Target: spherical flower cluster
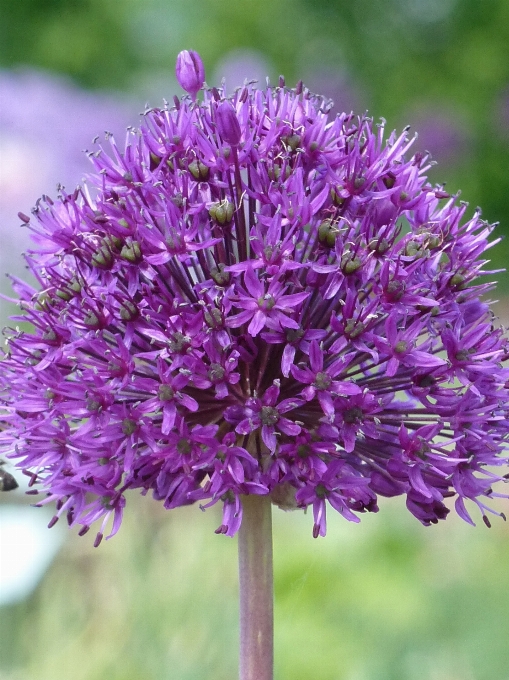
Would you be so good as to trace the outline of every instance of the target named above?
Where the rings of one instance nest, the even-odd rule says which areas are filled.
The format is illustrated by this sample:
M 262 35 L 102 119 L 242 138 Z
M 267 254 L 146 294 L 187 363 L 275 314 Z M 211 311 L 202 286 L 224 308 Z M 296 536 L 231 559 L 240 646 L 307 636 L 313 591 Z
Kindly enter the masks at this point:
M 494 497 L 495 467 L 508 464 L 503 445 L 509 437 L 509 347 L 481 296 L 490 286 L 478 283 L 492 227 L 475 215 L 465 220 L 466 206 L 427 181 L 428 158 L 411 153 L 407 131 L 384 138 L 384 124 L 350 114 L 329 116 L 330 103 L 301 86 L 288 90 L 283 81 L 262 91 L 247 83 L 227 99 L 221 90 L 204 88 L 201 102 L 196 96 L 201 72 L 194 58 L 179 58 L 191 96 L 147 112 L 140 130 L 130 130 L 124 150 L 115 145 L 90 154 L 96 169 L 88 187 L 39 201 L 28 223 L 38 244 L 26 257 L 40 289 L 15 280 L 24 326 L 10 332 L 3 362 L 3 451 L 31 476 L 31 483 L 47 494 L 39 503 L 57 502 L 54 523 L 62 515 L 83 534 L 99 519 L 98 545 L 112 516 L 111 536 L 120 526 L 127 488 L 149 492 L 167 508 L 197 503 L 206 508 L 220 501 L 224 512 L 219 532 L 234 536 L 242 520 L 242 496 L 268 493 L 281 508 L 314 508 L 314 536 L 325 535 L 327 503 L 349 520 L 358 521 L 358 513 L 377 510 L 377 496 L 406 495 L 408 509 L 426 526 L 448 515 L 444 499 L 455 496 L 456 511 L 472 523 L 465 501 L 474 501 L 488 524 L 484 497 Z

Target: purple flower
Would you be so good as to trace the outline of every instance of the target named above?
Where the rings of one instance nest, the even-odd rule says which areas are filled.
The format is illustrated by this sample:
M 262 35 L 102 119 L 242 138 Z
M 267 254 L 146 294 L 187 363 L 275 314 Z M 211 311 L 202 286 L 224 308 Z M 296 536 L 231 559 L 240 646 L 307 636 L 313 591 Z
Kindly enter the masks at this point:
M 259 431 L 262 442 L 270 453 L 275 453 L 277 446 L 277 440 L 276 436 L 282 433 L 292 437 L 301 433 L 301 425 L 281 415 L 302 405 L 302 400 L 294 399 L 287 399 L 277 402 L 280 392 L 278 380 L 273 385 L 267 389 L 261 399 L 255 397 L 247 400 L 243 409 L 237 406 L 229 407 L 224 414 L 225 420 L 235 426 L 235 432 L 246 435 Z
M 303 369 L 292 364 L 291 369 L 292 377 L 302 384 L 307 386 L 300 392 L 306 401 L 311 401 L 316 397 L 326 416 L 333 417 L 335 412 L 333 400 L 334 396 L 343 396 L 360 394 L 362 390 L 359 386 L 349 381 L 340 381 L 333 379 L 345 372 L 347 367 L 354 358 L 356 353 L 345 354 L 325 367 L 326 355 L 314 339 L 309 346 L 309 368 L 304 364 Z
M 241 288 L 240 283 L 237 287 L 238 294 L 231 297 L 231 305 L 245 310 L 237 314 L 230 315 L 226 322 L 227 327 L 237 328 L 250 321 L 247 332 L 254 337 L 258 335 L 262 329 L 266 327 L 275 330 L 279 330 L 284 328 L 299 329 L 299 325 L 296 320 L 292 318 L 292 310 L 299 306 L 308 297 L 309 293 L 305 292 L 289 295 L 285 295 L 286 283 L 277 276 L 272 277 L 267 289 L 262 281 L 251 267 L 244 274 L 244 284 L 246 291 Z M 284 275 L 283 270 L 279 274 Z
M 492 228 L 476 214 L 465 220 L 466 206 L 427 181 L 428 157 L 411 153 L 407 132 L 385 136 L 384 124 L 350 114 L 329 115 L 327 102 L 301 86 L 287 89 L 282 81 L 261 91 L 249 83 L 228 98 L 221 89 L 205 89 L 202 104 L 185 97 L 173 106 L 148 111 L 139 131 L 131 130 L 124 149 L 114 143 L 91 154 L 96 171 L 90 186 L 39 201 L 29 222 L 36 244 L 26 257 L 37 287 L 13 279 L 24 325 L 8 332 L 8 348 L 2 360 L 2 413 L 1 451 L 31 475 L 31 485 L 47 495 L 39 503 L 57 502 L 54 523 L 63 515 L 84 534 L 93 522 L 100 521 L 97 545 L 112 518 L 111 535 L 120 527 L 127 488 L 150 492 L 168 508 L 197 502 L 203 508 L 222 503 L 223 517 L 218 532 L 233 536 L 242 522 L 242 497 L 248 494 L 269 495 L 281 508 L 314 507 L 314 536 L 325 534 L 327 505 L 354 522 L 362 511 L 377 511 L 377 496 L 406 495 L 408 509 L 424 524 L 436 523 L 450 512 L 444 500 L 454 497 L 457 514 L 472 523 L 468 505 L 477 504 L 485 520 L 495 483 L 506 478 L 495 469 L 508 463 L 504 448 L 509 437 L 509 344 L 482 298 L 492 285 L 481 281 Z M 192 67 L 179 56 L 181 74 Z M 196 66 L 193 93 L 202 79 Z
M 191 95 L 195 100 L 197 92 L 204 86 L 205 74 L 203 63 L 198 53 L 192 50 L 184 50 L 178 54 L 176 65 L 176 76 L 177 80 L 183 89 Z

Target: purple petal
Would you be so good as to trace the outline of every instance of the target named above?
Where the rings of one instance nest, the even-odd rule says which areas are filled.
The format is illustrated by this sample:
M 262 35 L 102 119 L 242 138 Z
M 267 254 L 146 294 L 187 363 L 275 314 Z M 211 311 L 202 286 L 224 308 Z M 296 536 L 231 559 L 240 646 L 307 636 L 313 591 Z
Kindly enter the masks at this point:
M 290 370 L 293 363 L 296 351 L 295 346 L 288 344 L 286 344 L 283 353 L 281 363 L 281 369 L 282 373 L 285 377 L 289 377 Z
M 163 410 L 163 418 L 161 430 L 164 435 L 169 434 L 173 428 L 175 422 L 176 414 L 176 407 L 174 402 L 169 402 L 164 405 Z
M 277 443 L 274 427 L 272 426 L 263 425 L 261 431 L 262 440 L 267 447 L 271 453 L 274 453 L 276 449 Z
M 329 393 L 325 392 L 319 391 L 317 395 L 318 400 L 321 406 L 323 411 L 326 416 L 330 417 L 334 416 L 335 411 L 333 402 L 331 397 Z
M 310 344 L 309 354 L 310 360 L 311 369 L 315 374 L 323 370 L 323 353 L 319 346 L 318 342 L 314 339 Z
M 288 419 L 284 418 L 279 418 L 277 425 L 278 429 L 282 431 L 285 434 L 289 436 L 295 436 L 301 433 L 301 427 L 294 422 L 293 422 Z
M 248 327 L 248 332 L 252 337 L 256 337 L 260 332 L 264 328 L 266 319 L 267 318 L 264 312 L 259 309 L 254 315 Z
M 264 286 L 256 274 L 255 270 L 250 266 L 246 271 L 244 277 L 244 283 L 246 288 L 252 297 L 256 299 L 262 298 L 265 292 Z
M 190 396 L 186 394 L 182 394 L 181 399 L 181 403 L 189 410 L 193 412 L 195 412 L 199 409 L 199 405 L 197 401 L 193 398 Z
M 226 326 L 236 328 L 241 326 L 248 321 L 253 317 L 252 311 L 247 310 L 236 315 L 230 316 L 226 319 Z

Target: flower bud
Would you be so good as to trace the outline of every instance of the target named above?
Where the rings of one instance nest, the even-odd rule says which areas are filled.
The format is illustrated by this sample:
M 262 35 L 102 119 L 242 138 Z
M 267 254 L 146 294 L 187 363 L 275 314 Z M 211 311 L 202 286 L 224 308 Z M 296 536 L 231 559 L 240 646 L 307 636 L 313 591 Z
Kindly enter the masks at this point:
M 92 256 L 91 261 L 92 266 L 97 268 L 106 270 L 112 268 L 114 261 L 113 255 L 110 250 L 107 244 L 103 243 Z
M 216 113 L 216 121 L 218 130 L 221 137 L 224 141 L 234 147 L 239 144 L 241 137 L 241 131 L 239 122 L 235 110 L 229 101 L 223 101 L 218 105 Z
M 382 178 L 383 182 L 387 189 L 390 189 L 394 187 L 396 180 L 396 175 L 392 172 L 390 171 Z
M 132 301 L 128 300 L 124 300 L 120 306 L 120 317 L 124 322 L 133 321 L 139 317 L 139 311 L 137 307 Z
M 67 302 L 73 298 L 72 294 L 65 288 L 61 288 L 56 291 L 56 296 L 61 299 Z
M 203 86 L 205 75 L 203 63 L 197 52 L 185 50 L 179 53 L 177 57 L 176 68 L 176 77 L 182 88 L 192 95 L 193 99 L 196 98 L 196 94 Z
M 124 418 L 121 424 L 121 428 L 124 435 L 131 436 L 137 429 L 138 425 L 136 421 L 128 418 Z
M 348 252 L 343 255 L 341 262 L 341 269 L 345 275 L 349 275 L 355 273 L 362 266 L 362 262 L 360 258 L 354 257 Z
M 224 271 L 225 267 L 224 263 L 219 263 L 218 267 L 211 267 L 211 277 L 217 285 L 222 286 L 227 285 L 230 280 L 230 276 L 229 272 Z
M 325 220 L 319 225 L 318 230 L 318 239 L 321 244 L 325 246 L 334 247 L 337 235 L 339 233 L 337 228 L 333 224 L 330 220 Z
M 209 176 L 209 167 L 204 164 L 200 161 L 195 160 L 188 164 L 188 169 L 194 178 L 198 181 L 206 181 Z
M 213 203 L 209 209 L 209 214 L 216 223 L 220 225 L 224 225 L 232 221 L 234 210 L 234 204 L 228 201 L 222 201 L 224 202 L 217 203 Z
M 138 264 L 142 259 L 142 255 L 140 245 L 138 241 L 132 241 L 132 242 L 123 246 L 120 255 L 121 258 L 133 264 Z

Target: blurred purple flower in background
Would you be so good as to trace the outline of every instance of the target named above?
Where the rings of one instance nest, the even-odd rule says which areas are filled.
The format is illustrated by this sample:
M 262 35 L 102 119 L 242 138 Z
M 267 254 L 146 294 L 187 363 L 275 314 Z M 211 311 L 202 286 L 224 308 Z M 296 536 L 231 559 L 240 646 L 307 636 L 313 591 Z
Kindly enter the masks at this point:
M 256 80 L 260 88 L 264 86 L 266 81 L 267 76 L 273 69 L 269 61 L 263 53 L 254 49 L 236 49 L 227 53 L 224 57 L 220 59 L 216 65 L 213 76 L 213 82 L 221 83 L 224 78 L 225 84 L 225 92 L 229 94 L 233 93 L 234 89 L 243 84 L 245 80 L 249 81 Z
M 311 91 L 329 98 L 335 103 L 331 113 L 358 111 L 362 111 L 365 107 L 366 94 L 361 86 L 358 82 L 354 83 L 347 71 L 341 68 L 323 67 L 310 68 L 304 75 L 304 81 Z
M 430 152 L 433 159 L 443 166 L 457 165 L 464 161 L 470 150 L 472 139 L 467 123 L 463 120 L 459 111 L 449 111 L 437 106 L 427 106 L 408 114 L 405 118 L 405 123 L 410 123 L 412 130 L 417 132 L 418 136 L 415 145 L 415 150 L 422 153 Z
M 493 109 L 493 122 L 496 128 L 498 134 L 500 134 L 504 137 L 506 141 L 509 141 L 509 84 L 501 91 L 496 99 Z
M 84 150 L 90 147 L 95 136 L 107 130 L 124 139 L 127 125 L 136 119 L 136 109 L 127 101 L 111 94 L 101 94 L 82 90 L 65 77 L 38 70 L 21 69 L 14 71 L 0 71 L 0 220 L 2 239 L 0 254 L 0 273 L 2 290 L 7 290 L 4 281 L 6 272 L 18 274 L 26 268 L 20 254 L 30 245 L 28 230 L 19 228 L 18 211 L 28 214 L 41 194 L 56 195 L 57 183 L 62 183 L 70 190 L 81 181 L 90 166 Z
M 465 500 L 477 505 L 487 525 L 494 483 L 505 479 L 493 470 L 508 463 L 503 447 L 509 436 L 508 344 L 482 297 L 492 286 L 481 282 L 492 228 L 477 213 L 465 220 L 466 206 L 427 180 L 428 157 L 411 152 L 407 131 L 385 135 L 384 124 L 348 113 L 331 116 L 329 102 L 303 87 L 240 88 L 228 99 L 222 90 L 206 89 L 200 102 L 191 77 L 190 94 L 168 106 L 147 111 L 141 129 L 131 131 L 125 148 L 115 142 L 90 154 L 96 170 L 87 186 L 41 202 L 29 223 L 38 243 L 27 259 L 37 286 L 13 282 L 30 331 L 11 330 L 2 363 L 3 417 L 2 448 L 46 495 L 40 504 L 57 503 L 51 526 L 63 516 L 83 534 L 99 520 L 96 544 L 119 529 L 129 487 L 151 493 L 169 509 L 196 502 L 223 505 L 223 519 L 217 533 L 236 534 L 242 521 L 243 497 L 269 496 L 280 506 L 314 509 L 313 536 L 326 535 L 326 506 L 357 522 L 359 513 L 378 511 L 377 496 L 405 495 L 409 511 L 426 526 L 447 517 L 445 499 L 455 497 L 457 514 L 473 524 Z
M 453 11 L 459 0 L 397 0 L 397 7 L 393 9 L 395 13 L 400 12 L 407 19 L 419 24 L 431 24 L 442 21 L 446 21 Z

